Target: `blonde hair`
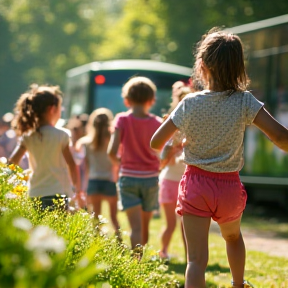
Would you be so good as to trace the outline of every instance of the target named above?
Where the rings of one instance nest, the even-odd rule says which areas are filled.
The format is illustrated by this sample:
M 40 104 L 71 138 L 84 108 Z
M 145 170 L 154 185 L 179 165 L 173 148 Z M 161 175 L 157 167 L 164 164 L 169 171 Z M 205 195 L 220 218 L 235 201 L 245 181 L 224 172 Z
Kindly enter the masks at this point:
M 127 99 L 131 101 L 136 104 L 143 104 L 154 99 L 157 90 L 156 86 L 150 79 L 146 77 L 142 77 L 138 76 L 139 77 L 134 77 L 132 78 L 123 86 L 122 91 L 122 97 Z
M 99 108 L 95 110 L 94 110 L 89 117 L 87 125 L 87 138 L 85 137 L 87 140 L 88 138 L 90 143 L 87 142 L 86 144 L 90 144 L 93 149 L 97 150 L 102 147 L 103 143 L 104 145 L 104 140 L 110 137 L 110 130 L 109 130 L 111 123 L 113 119 L 113 114 L 110 109 L 104 108 Z
M 192 91 L 190 87 L 188 86 L 184 86 L 180 87 L 177 91 L 177 95 L 176 93 L 177 98 L 177 102 L 175 101 L 174 101 L 170 104 L 170 108 L 168 112 L 168 115 L 175 109 L 178 104 L 184 97 L 190 93 L 192 93 Z

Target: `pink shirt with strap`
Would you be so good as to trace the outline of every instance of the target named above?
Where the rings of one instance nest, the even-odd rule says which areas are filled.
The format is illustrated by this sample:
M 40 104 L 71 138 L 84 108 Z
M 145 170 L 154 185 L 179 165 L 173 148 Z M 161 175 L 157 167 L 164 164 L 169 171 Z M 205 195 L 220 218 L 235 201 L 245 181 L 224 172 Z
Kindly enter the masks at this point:
M 117 114 L 115 118 L 115 129 L 119 129 L 121 137 L 120 142 L 119 153 L 121 157 L 121 162 L 119 176 L 125 176 L 141 178 L 157 177 L 159 173 L 159 166 L 160 162 L 157 154 L 150 147 L 150 142 L 151 138 L 155 132 L 160 126 L 162 122 L 161 118 L 152 114 L 148 114 L 147 118 L 138 118 L 133 115 L 131 111 L 128 111 Z

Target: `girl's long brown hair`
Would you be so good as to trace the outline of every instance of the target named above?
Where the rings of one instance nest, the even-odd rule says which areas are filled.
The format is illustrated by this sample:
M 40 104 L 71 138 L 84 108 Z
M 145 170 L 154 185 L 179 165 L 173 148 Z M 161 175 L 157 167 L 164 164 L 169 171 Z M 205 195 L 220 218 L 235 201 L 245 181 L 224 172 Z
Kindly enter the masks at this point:
M 113 114 L 109 109 L 105 108 L 101 108 L 94 110 L 89 117 L 87 128 L 88 135 L 90 140 L 90 144 L 93 150 L 98 150 L 104 146 L 105 140 L 109 139 L 110 135 L 110 130 L 109 130 L 111 122 L 113 119 Z
M 22 135 L 28 132 L 39 131 L 40 123 L 42 119 L 44 114 L 49 106 L 58 106 L 59 102 L 61 99 L 62 93 L 59 88 L 59 86 L 39 86 L 36 84 L 32 84 L 29 90 L 20 96 L 20 97 L 16 103 L 14 110 L 15 116 L 12 122 L 12 126 L 16 131 L 17 135 Z
M 215 85 L 219 91 L 231 90 L 236 91 L 246 91 L 250 81 L 245 69 L 243 47 L 241 40 L 238 36 L 224 31 L 220 31 L 217 27 L 211 29 L 207 34 L 203 36 L 201 41 L 197 44 L 195 56 L 196 60 L 193 69 L 193 76 L 195 81 L 203 84 L 203 77 L 201 69 L 201 63 L 203 62 L 210 72 L 212 76 Z

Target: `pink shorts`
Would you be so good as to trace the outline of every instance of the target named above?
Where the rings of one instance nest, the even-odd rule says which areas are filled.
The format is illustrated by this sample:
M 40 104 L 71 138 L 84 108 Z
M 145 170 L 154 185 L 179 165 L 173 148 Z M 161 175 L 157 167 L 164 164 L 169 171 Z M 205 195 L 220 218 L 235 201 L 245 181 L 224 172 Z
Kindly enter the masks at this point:
M 202 217 L 212 217 L 212 219 L 220 224 L 238 219 L 241 215 L 246 206 L 247 194 L 245 189 L 240 180 L 238 172 L 220 173 L 216 173 L 203 170 L 197 167 L 188 165 L 184 174 L 180 182 L 176 211 L 179 215 L 190 214 Z
M 159 193 L 159 202 L 160 204 L 167 203 L 175 203 L 177 202 L 179 183 L 179 181 L 174 181 L 166 179 L 164 179 L 160 181 L 159 186 L 160 184 Z

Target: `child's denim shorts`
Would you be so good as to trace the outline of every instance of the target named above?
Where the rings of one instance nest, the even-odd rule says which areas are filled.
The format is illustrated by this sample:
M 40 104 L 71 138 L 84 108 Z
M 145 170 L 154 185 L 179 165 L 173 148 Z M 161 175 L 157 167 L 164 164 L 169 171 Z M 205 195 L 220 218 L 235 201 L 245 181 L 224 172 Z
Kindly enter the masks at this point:
M 146 212 L 151 212 L 159 208 L 158 199 L 158 177 L 144 178 L 136 178 L 123 176 L 119 178 L 119 194 L 120 201 L 122 205 L 121 210 L 126 210 L 135 206 L 140 205 L 142 206 L 142 210 Z
M 87 195 L 91 195 L 100 194 L 106 196 L 117 196 L 116 185 L 117 184 L 108 180 L 90 179 L 89 180 L 87 190 Z

